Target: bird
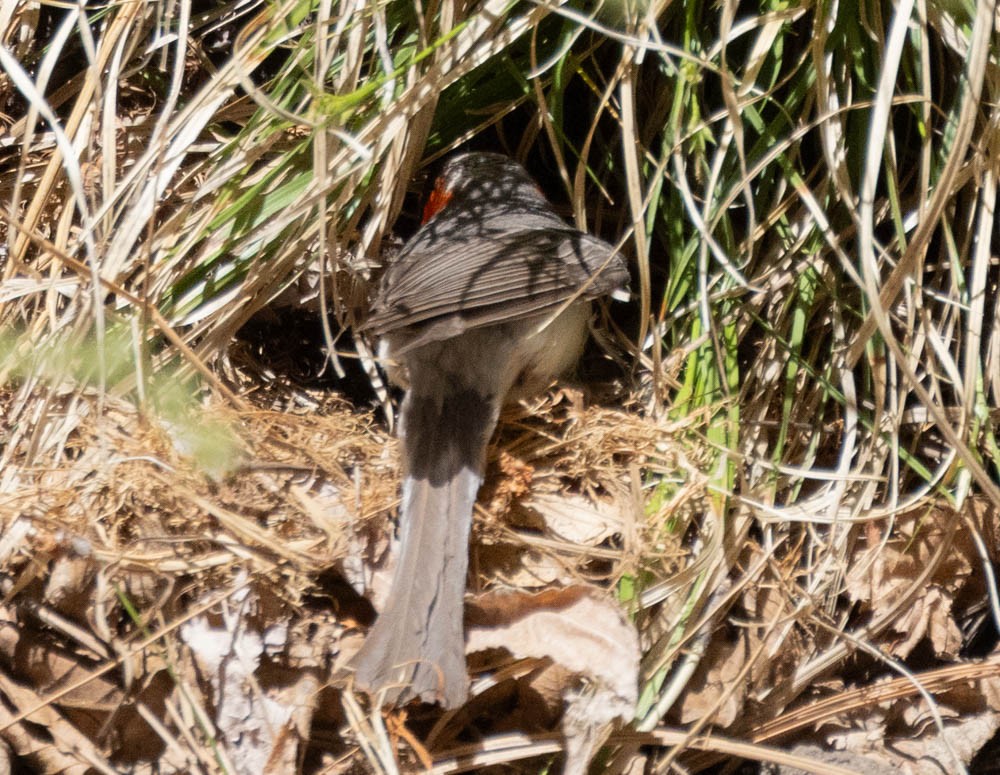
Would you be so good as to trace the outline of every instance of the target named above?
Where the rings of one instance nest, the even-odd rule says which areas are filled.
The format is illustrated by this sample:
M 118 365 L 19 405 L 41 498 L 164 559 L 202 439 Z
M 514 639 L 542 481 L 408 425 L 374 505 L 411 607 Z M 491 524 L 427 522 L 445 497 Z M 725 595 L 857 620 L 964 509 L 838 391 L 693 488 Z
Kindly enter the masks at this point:
M 623 256 L 611 245 L 564 222 L 523 166 L 501 153 L 469 152 L 451 157 L 442 168 L 424 209 L 422 225 L 385 270 L 367 323 L 368 332 L 379 339 L 379 354 L 392 380 L 406 389 L 399 415 L 403 476 L 399 516 L 398 555 L 386 602 L 353 660 L 354 685 L 391 706 L 418 700 L 453 710 L 466 702 L 469 688 L 463 625 L 469 539 L 476 496 L 483 479 L 487 447 L 503 406 L 542 392 L 575 365 L 587 341 L 592 300 L 627 290 L 629 276 Z

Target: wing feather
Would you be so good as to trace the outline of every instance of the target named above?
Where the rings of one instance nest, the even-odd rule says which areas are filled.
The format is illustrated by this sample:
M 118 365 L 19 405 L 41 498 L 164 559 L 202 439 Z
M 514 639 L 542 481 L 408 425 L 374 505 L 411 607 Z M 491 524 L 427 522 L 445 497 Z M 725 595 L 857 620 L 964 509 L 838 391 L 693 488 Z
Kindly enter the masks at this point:
M 576 294 L 589 299 L 604 295 L 627 285 L 628 277 L 622 257 L 607 243 L 568 226 L 553 213 L 532 213 L 517 219 L 517 227 L 512 229 L 508 217 L 501 224 L 492 219 L 477 223 L 449 223 L 447 219 L 435 220 L 423 228 L 408 244 L 386 272 L 367 327 L 378 336 L 408 328 L 423 341 L 451 336 L 464 330 L 554 308 Z

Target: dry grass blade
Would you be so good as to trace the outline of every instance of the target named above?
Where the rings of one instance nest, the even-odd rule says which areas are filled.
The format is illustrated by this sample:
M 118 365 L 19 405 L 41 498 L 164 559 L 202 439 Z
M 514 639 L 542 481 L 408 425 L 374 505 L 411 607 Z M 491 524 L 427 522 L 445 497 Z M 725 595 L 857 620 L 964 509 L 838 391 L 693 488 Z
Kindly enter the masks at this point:
M 688 741 L 684 733 L 665 730 L 633 737 L 622 735 L 615 742 L 636 742 L 666 746 L 685 744 L 695 749 L 728 754 L 755 761 L 774 763 L 797 768 L 816 775 L 855 775 L 855 771 L 815 761 L 764 746 L 737 742 L 717 736 L 707 736 Z M 439 759 L 432 770 L 435 775 L 440 774 L 474 771 L 492 765 L 506 763 L 550 753 L 559 750 L 559 742 L 547 736 L 506 735 L 495 738 L 451 752 L 446 759 Z
M 4 728 L 4 738 L 19 756 L 36 758 L 47 771 L 80 774 L 93 771 L 113 775 L 116 771 L 99 753 L 91 741 L 52 709 L 38 702 L 38 698 L 30 691 L 19 686 L 7 676 L 0 674 L 0 687 L 6 698 L 18 708 L 25 706 L 35 706 L 39 708 L 28 716 L 15 719 L 6 708 L 0 709 L 0 723 Z M 22 723 L 22 719 L 43 726 L 53 738 L 51 742 L 34 733 L 28 725 Z
M 754 739 L 759 742 L 773 741 L 797 730 L 828 721 L 835 720 L 851 709 L 866 708 L 872 704 L 914 695 L 919 691 L 910 677 L 894 678 L 878 685 L 861 687 L 817 702 L 781 716 L 767 723 L 757 730 Z M 927 691 L 936 695 L 968 681 L 983 680 L 1000 677 L 1000 666 L 994 661 L 948 666 L 919 675 L 920 685 Z

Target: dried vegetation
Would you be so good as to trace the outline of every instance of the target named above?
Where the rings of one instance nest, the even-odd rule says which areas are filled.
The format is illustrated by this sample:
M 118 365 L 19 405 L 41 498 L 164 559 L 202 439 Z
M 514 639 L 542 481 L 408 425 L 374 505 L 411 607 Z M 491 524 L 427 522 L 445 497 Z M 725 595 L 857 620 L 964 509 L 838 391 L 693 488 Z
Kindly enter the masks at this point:
M 560 760 L 572 772 L 721 772 L 740 759 L 823 772 L 974 772 L 994 755 L 1000 720 L 1000 602 L 996 588 L 1000 350 L 996 209 L 1000 80 L 994 3 L 677 3 L 380 3 L 320 0 L 111 2 L 100 4 L 4 2 L 0 19 L 0 772 L 245 772 L 542 771 Z M 633 302 L 602 309 L 580 384 L 562 387 L 505 419 L 492 453 L 472 550 L 468 631 L 474 698 L 456 714 L 418 706 L 385 714 L 353 692 L 346 667 L 384 593 L 397 479 L 390 394 L 360 328 L 377 272 L 416 220 L 420 183 L 432 160 L 465 143 L 523 158 L 568 218 L 619 243 L 634 267 Z

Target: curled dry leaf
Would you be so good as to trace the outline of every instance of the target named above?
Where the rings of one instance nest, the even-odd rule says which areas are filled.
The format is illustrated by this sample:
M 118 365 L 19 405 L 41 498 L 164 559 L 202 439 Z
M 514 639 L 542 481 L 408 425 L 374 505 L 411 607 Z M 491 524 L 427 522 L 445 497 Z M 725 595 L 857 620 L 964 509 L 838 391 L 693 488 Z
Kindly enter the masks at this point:
M 935 653 L 938 657 L 950 660 L 957 659 L 962 643 L 962 635 L 952 615 L 953 597 L 937 585 L 930 585 L 919 597 L 912 606 L 904 611 L 894 629 L 904 634 L 903 639 L 892 646 L 892 653 L 900 655 L 908 655 L 925 637 L 929 639 Z
M 1000 728 L 1000 713 L 997 709 L 1000 696 L 1000 678 L 996 673 L 997 662 L 994 658 L 981 663 L 946 667 L 912 676 L 881 680 L 869 687 L 851 703 L 847 710 L 825 720 L 818 726 L 826 742 L 833 749 L 866 759 L 877 772 L 924 773 L 959 772 L 970 765 L 975 756 Z M 934 710 L 912 684 L 918 680 L 932 698 Z
M 620 505 L 612 501 L 592 499 L 572 492 L 549 492 L 541 491 L 533 493 L 523 506 L 537 513 L 548 530 L 556 537 L 571 543 L 592 546 L 599 544 L 623 529 Z
M 929 719 L 921 719 L 927 726 L 915 726 L 914 729 L 924 729 L 923 733 L 888 741 L 887 750 L 904 761 L 893 764 L 901 769 L 908 764 L 918 773 L 931 773 L 957 771 L 957 765 L 968 766 L 979 751 L 995 736 L 1000 725 L 1000 714 L 994 711 L 986 711 L 970 716 L 958 716 L 947 719 L 943 732 L 939 732 Z
M 730 726 L 739 716 L 745 705 L 747 693 L 747 682 L 738 680 L 747 660 L 748 638 L 744 636 L 730 641 L 717 640 L 710 643 L 687 690 L 680 699 L 675 709 L 679 721 L 684 725 L 707 719 L 712 724 L 722 728 Z
M 634 705 L 637 694 L 639 647 L 635 629 L 618 606 L 594 589 L 579 586 L 533 594 L 514 592 L 499 592 L 479 596 L 471 602 L 468 620 L 467 653 L 493 648 L 504 648 L 517 658 L 548 658 L 577 674 L 594 682 L 606 685 L 622 703 Z
M 567 756 L 565 772 L 583 772 L 594 751 L 603 741 L 615 719 L 630 719 L 635 712 L 640 654 L 637 632 L 621 609 L 603 593 L 590 588 L 577 586 L 538 594 L 503 592 L 480 596 L 467 608 L 467 653 L 502 647 L 518 658 L 547 658 L 582 679 L 564 684 L 561 693 L 566 708 L 562 724 Z
M 952 532 L 950 523 L 961 518 L 949 509 L 936 507 L 917 510 L 898 517 L 894 536 L 886 543 L 878 524 L 869 524 L 866 534 L 868 549 L 859 554 L 851 564 L 846 575 L 846 590 L 852 601 L 859 602 L 875 615 L 893 617 L 892 631 L 898 636 L 890 646 L 894 656 L 905 659 L 922 640 L 929 639 L 936 655 L 948 659 L 955 658 L 962 639 L 952 612 L 955 599 L 974 578 L 974 550 L 968 536 L 961 531 L 955 533 L 950 549 L 926 579 L 915 588 L 915 582 L 930 566 L 940 542 Z M 979 509 L 979 505 L 971 501 L 968 508 Z
M 990 710 L 964 716 L 945 704 L 937 706 L 938 715 L 944 722 L 943 729 L 938 727 L 922 697 L 910 697 L 860 710 L 854 726 L 825 734 L 826 743 L 837 751 L 857 757 L 858 761 L 866 761 L 868 769 L 859 771 L 905 773 L 915 775 L 960 771 L 970 763 L 975 755 L 996 733 L 1000 725 L 1000 713 Z

